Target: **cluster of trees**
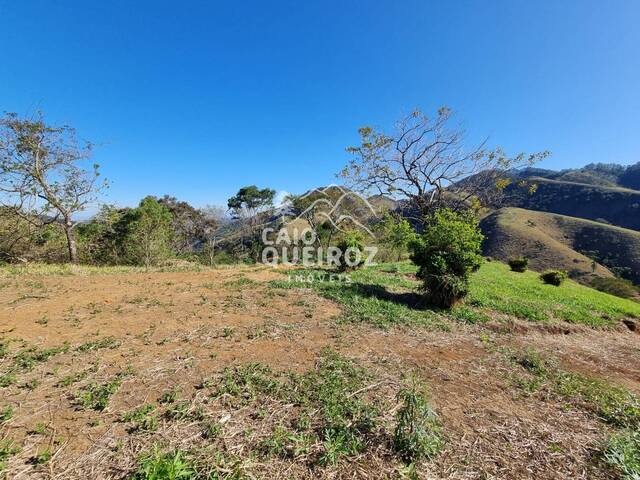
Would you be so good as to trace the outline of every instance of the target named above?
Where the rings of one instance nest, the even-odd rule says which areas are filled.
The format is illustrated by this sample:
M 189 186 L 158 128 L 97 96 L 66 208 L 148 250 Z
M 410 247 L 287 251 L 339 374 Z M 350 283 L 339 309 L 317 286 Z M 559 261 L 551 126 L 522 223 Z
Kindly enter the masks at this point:
M 29 119 L 8 113 L 0 122 L 0 260 L 31 259 L 60 262 L 60 251 L 64 246 L 69 262 L 154 265 L 170 258 L 195 258 L 214 265 L 218 251 L 257 261 L 260 257 L 262 227 L 273 215 L 275 190 L 250 186 L 241 188 L 226 204 L 237 228 L 220 243 L 220 229 L 224 227 L 225 211 L 220 208 L 197 209 L 170 196 L 144 198 L 136 208 L 117 208 L 105 205 L 90 222 L 76 223 L 75 216 L 94 201 L 106 183 L 99 181 L 99 166 L 82 167 L 91 155 L 91 144 L 78 142 L 73 128 L 48 126 L 41 115 Z M 548 152 L 509 157 L 500 149 L 487 149 L 484 143 L 467 151 L 464 132 L 452 124 L 452 111 L 442 107 L 432 119 L 417 110 L 397 123 L 395 131 L 387 133 L 368 127 L 360 128 L 361 144 L 347 148 L 353 157 L 340 175 L 352 189 L 365 195 L 380 194 L 402 201 L 405 207 L 402 215 L 389 213 L 372 226 L 388 260 L 399 260 L 411 250 L 411 259 L 417 264 L 427 298 L 436 305 L 449 307 L 467 293 L 469 274 L 481 264 L 480 245 L 482 240 L 475 212 L 481 204 L 500 195 L 506 184 L 505 173 L 512 169 L 530 165 L 547 156 Z M 319 210 L 313 194 L 289 198 L 290 207 L 315 229 L 318 245 L 341 245 L 360 248 L 364 239 L 355 230 L 364 226 L 355 221 L 352 232 L 344 232 L 329 215 L 333 214 L 340 220 L 349 201 L 332 206 L 329 212 Z

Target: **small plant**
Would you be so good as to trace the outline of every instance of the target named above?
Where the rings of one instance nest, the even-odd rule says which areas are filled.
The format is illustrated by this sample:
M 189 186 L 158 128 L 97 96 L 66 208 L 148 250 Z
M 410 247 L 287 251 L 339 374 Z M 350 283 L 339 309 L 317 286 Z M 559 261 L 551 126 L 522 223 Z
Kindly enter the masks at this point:
M 398 400 L 403 404 L 396 416 L 396 427 L 393 440 L 394 449 L 406 463 L 413 463 L 424 458 L 431 459 L 437 455 L 443 446 L 443 440 L 441 436 L 441 429 L 436 416 L 429 404 L 425 389 L 414 381 L 412 385 L 401 390 L 398 394 Z
M 158 445 L 154 445 L 152 452 L 142 456 L 139 460 L 137 469 L 131 478 L 134 480 L 187 480 L 196 478 L 196 471 L 192 462 L 187 459 L 185 453 L 179 450 L 171 452 L 162 452 Z
M 605 453 L 606 461 L 619 472 L 624 480 L 636 480 L 640 478 L 640 430 L 627 430 L 615 436 L 610 440 Z
M 146 404 L 123 415 L 122 420 L 125 422 L 132 422 L 133 426 L 130 430 L 131 432 L 142 431 L 150 432 L 158 429 L 158 420 L 157 415 L 153 414 L 155 410 L 155 406 L 151 404 Z
M 567 274 L 565 271 L 557 270 L 548 270 L 540 275 L 541 280 L 546 284 L 557 286 L 560 286 L 567 278 Z
M 165 391 L 160 398 L 159 401 L 162 404 L 170 404 L 175 402 L 178 400 L 180 393 L 180 387 L 176 386 L 170 390 Z
M 51 450 L 47 448 L 42 451 L 37 453 L 36 455 L 31 458 L 31 462 L 35 465 L 39 465 L 46 464 L 52 458 L 52 454 Z
M 14 445 L 13 441 L 9 440 L 0 440 L 0 475 L 6 467 L 6 460 L 11 456 L 15 455 L 20 452 L 20 448 Z
M 121 384 L 121 375 L 117 375 L 112 381 L 101 385 L 92 383 L 79 392 L 76 398 L 78 403 L 83 407 L 88 409 L 89 408 L 99 411 L 105 410 L 109 403 L 110 397 L 117 391 Z
M 508 265 L 509 265 L 512 271 L 521 273 L 526 271 L 528 267 L 529 260 L 527 258 L 521 257 L 520 258 L 516 258 L 508 260 Z
M 0 425 L 10 420 L 13 416 L 14 411 L 12 406 L 8 405 L 0 410 Z

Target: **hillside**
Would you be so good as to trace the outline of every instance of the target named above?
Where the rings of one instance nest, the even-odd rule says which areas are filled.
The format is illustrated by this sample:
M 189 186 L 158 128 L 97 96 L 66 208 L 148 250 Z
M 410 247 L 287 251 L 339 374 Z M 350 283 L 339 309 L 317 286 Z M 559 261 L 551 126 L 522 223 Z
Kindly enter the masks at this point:
M 537 189 L 532 193 L 523 192 L 514 184 L 507 188 L 507 206 L 554 213 L 603 222 L 634 230 L 640 230 L 640 191 L 614 186 L 602 186 L 536 177 L 527 177 L 528 182 L 537 184 Z
M 568 271 L 572 277 L 583 278 L 591 275 L 604 276 L 621 275 L 630 279 L 636 283 L 640 283 L 640 232 L 612 226 L 601 223 L 568 216 L 527 210 L 519 208 L 504 208 L 494 212 L 483 219 L 481 227 L 486 237 L 483 249 L 486 255 L 504 260 L 521 256 L 529 258 L 531 268 L 539 271 L 549 268 L 560 268 Z M 597 259 L 594 272 L 593 258 Z

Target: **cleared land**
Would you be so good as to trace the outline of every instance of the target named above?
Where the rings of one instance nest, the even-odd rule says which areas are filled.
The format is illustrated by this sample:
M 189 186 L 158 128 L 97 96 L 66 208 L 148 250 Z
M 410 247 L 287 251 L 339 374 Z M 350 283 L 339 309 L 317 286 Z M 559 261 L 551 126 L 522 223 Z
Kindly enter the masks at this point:
M 491 261 L 475 274 L 469 299 L 450 313 L 422 308 L 412 265 L 395 263 L 353 273 L 350 282 L 337 281 L 329 272 L 245 267 L 191 271 L 156 271 L 44 267 L 0 270 L 0 464 L 7 478 L 491 478 L 621 478 L 631 461 L 616 464 L 616 453 L 633 444 L 632 433 L 640 428 L 640 337 L 637 332 L 640 304 L 603 294 L 569 281 L 560 288 L 543 285 L 534 272 L 515 274 L 502 264 Z M 397 431 L 407 392 L 416 392 L 427 388 L 429 404 L 437 416 L 428 418 L 425 457 L 411 461 L 398 446 Z

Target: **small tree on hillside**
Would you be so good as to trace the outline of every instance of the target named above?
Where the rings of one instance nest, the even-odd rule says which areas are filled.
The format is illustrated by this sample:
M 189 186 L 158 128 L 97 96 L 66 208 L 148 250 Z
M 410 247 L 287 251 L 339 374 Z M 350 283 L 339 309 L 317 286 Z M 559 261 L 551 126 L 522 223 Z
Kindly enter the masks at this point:
M 98 165 L 94 164 L 91 170 L 86 170 L 81 167 L 81 162 L 91 157 L 91 144 L 78 142 L 74 130 L 69 126 L 51 127 L 45 123 L 41 114 L 34 119 L 24 119 L 11 112 L 0 119 L 0 206 L 11 209 L 16 215 L 35 225 L 60 224 L 66 236 L 69 259 L 73 264 L 77 262 L 77 246 L 74 230 L 76 223 L 72 216 L 84 210 L 95 198 L 96 193 L 107 184 L 98 185 Z
M 457 212 L 446 209 L 435 212 L 429 219 L 423 234 L 416 238 L 411 247 L 413 251 L 411 259 L 419 267 L 417 275 L 424 283 L 425 295 L 430 304 L 443 308 L 449 308 L 462 298 L 467 295 L 469 286 L 469 275 L 482 264 L 481 245 L 484 237 L 480 231 L 477 218 L 472 212 Z
M 412 208 L 417 209 L 418 215 L 416 219 L 421 221 L 444 204 L 460 209 L 468 208 L 470 201 L 482 201 L 485 194 L 503 189 L 506 185 L 500 182 L 508 170 L 532 164 L 547 156 L 548 152 L 529 154 L 522 153 L 510 158 L 500 148 L 488 149 L 484 143 L 469 150 L 465 148 L 465 131 L 452 124 L 452 114 L 450 109 L 442 107 L 432 119 L 418 110 L 396 123 L 395 132 L 389 134 L 366 127 L 358 129 L 361 139 L 360 145 L 346 148 L 354 157 L 340 174 L 353 188 L 368 193 L 376 193 L 409 200 Z

